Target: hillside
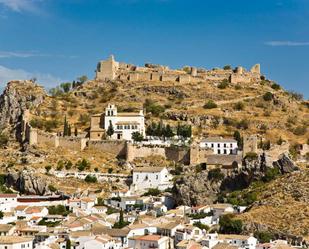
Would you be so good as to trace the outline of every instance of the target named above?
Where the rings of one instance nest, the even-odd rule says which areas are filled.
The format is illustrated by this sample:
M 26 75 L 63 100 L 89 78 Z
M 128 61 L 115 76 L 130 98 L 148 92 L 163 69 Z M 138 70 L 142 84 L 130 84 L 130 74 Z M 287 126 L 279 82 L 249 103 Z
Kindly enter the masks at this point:
M 268 184 L 253 189 L 258 194 L 257 201 L 253 203 L 249 211 L 237 217 L 243 220 L 247 224 L 247 228 L 252 231 L 257 230 L 268 230 L 277 233 L 299 236 L 303 236 L 307 237 L 309 234 L 308 228 L 309 222 L 309 208 L 308 210 L 309 193 L 307 188 L 309 180 L 309 170 L 303 170 L 283 176 Z
M 102 113 L 109 102 L 115 103 L 121 110 L 131 111 L 142 108 L 147 99 L 146 109 L 148 112 L 146 121 L 149 125 L 150 121 L 162 119 L 176 126 L 179 121 L 192 124 L 197 138 L 210 134 L 231 136 L 234 130 L 238 129 L 247 134 L 260 134 L 273 143 L 277 142 L 280 137 L 292 143 L 306 143 L 309 136 L 309 130 L 305 131 L 309 124 L 309 115 L 308 102 L 296 100 L 292 95 L 281 89 L 275 90 L 271 87 L 273 83 L 269 81 L 261 81 L 254 84 L 229 84 L 223 89 L 218 88 L 219 82 L 213 81 L 178 85 L 166 82 L 129 82 L 116 80 L 107 82 L 89 81 L 67 93 L 52 97 L 48 96 L 38 108 L 32 110 L 34 120 L 33 124 L 43 129 L 55 131 L 61 131 L 64 118 L 66 116 L 70 124 L 82 131 L 86 131 L 89 127 L 90 115 L 98 113 Z M 203 107 L 209 102 L 214 102 L 215 106 L 210 105 Z M 46 120 L 54 121 L 46 124 Z M 267 92 L 270 97 L 264 97 Z

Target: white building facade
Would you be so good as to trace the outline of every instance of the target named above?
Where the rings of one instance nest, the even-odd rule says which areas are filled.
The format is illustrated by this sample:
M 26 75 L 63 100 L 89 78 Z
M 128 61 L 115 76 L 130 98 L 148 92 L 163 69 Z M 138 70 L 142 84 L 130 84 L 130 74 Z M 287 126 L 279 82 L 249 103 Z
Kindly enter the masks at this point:
M 111 124 L 115 133 L 110 137 L 113 139 L 122 140 L 120 139 L 128 140 L 132 140 L 132 133 L 134 132 L 138 132 L 143 135 L 144 138 L 145 136 L 145 126 L 144 122 L 145 122 L 143 111 L 144 110 L 140 110 L 138 113 L 132 112 L 119 112 L 117 111 L 117 107 L 115 105 L 109 104 L 105 111 L 104 124 L 104 128 L 106 132 Z
M 133 170 L 133 183 L 131 187 L 133 191 L 141 191 L 146 190 L 152 188 L 156 188 L 160 190 L 164 190 L 173 186 L 172 179 L 172 177 L 168 171 L 166 167 L 138 167 Z
M 220 137 L 210 137 L 200 142 L 200 147 L 203 148 L 207 148 L 213 150 L 213 153 L 218 155 L 222 154 L 223 155 L 228 155 L 232 154 L 233 155 L 237 155 L 238 149 L 237 141 L 233 139 L 227 139 Z

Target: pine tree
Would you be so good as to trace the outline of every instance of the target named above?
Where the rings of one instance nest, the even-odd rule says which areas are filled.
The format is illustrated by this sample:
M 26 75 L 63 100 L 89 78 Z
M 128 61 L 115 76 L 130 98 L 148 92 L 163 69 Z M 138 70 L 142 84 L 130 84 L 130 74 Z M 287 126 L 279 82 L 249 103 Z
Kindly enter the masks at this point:
M 71 249 L 71 243 L 70 239 L 67 239 L 66 244 L 66 249 Z
M 68 125 L 68 136 L 71 136 L 72 135 L 71 126 L 72 125 Z
M 107 131 L 106 133 L 110 138 L 114 133 L 114 129 L 112 124 L 110 120 L 110 123 Z
M 65 115 L 64 124 L 63 131 L 63 135 L 64 137 L 68 135 L 68 124 L 66 116 Z

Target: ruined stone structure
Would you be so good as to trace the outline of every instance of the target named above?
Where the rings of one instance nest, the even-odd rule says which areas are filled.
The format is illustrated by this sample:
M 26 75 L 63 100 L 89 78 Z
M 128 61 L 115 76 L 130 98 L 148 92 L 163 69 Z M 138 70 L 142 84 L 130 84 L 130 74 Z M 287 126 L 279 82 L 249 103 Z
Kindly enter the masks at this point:
M 260 80 L 261 72 L 259 63 L 252 67 L 250 71 L 246 71 L 243 67 L 239 67 L 234 70 L 213 69 L 213 70 L 198 69 L 194 67 L 186 67 L 181 70 L 170 70 L 167 66 L 157 65 L 147 63 L 144 67 L 141 67 L 125 63 L 116 62 L 113 56 L 110 56 L 110 58 L 99 62 L 97 66 L 96 75 L 96 80 L 101 81 L 113 80 L 117 79 L 125 81 L 137 82 L 138 81 L 173 82 L 176 84 L 184 84 L 192 82 L 202 82 L 207 80 L 216 81 L 228 80 L 232 83 L 252 83 Z
M 251 152 L 256 153 L 258 153 L 258 139 L 256 135 L 249 135 L 251 136 L 245 135 L 243 138 L 243 157 L 245 157 L 247 153 Z

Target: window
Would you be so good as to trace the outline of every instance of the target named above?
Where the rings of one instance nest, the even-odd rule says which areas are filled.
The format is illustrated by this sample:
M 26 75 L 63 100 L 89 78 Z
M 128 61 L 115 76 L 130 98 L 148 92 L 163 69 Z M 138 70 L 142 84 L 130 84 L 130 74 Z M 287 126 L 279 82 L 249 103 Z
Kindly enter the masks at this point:
M 224 150 L 224 154 L 227 154 L 227 150 L 225 148 Z
M 211 148 L 215 147 L 214 146 L 213 142 L 211 145 Z
M 217 147 L 220 148 L 220 144 L 219 142 Z
M 158 175 L 156 175 L 156 179 L 158 180 Z
M 232 142 L 230 145 L 231 149 L 233 146 Z
M 226 144 L 224 142 L 224 148 L 226 148 Z
M 218 150 L 218 154 L 221 154 L 221 150 Z
M 231 148 L 230 153 L 231 154 L 233 154 L 233 150 Z

